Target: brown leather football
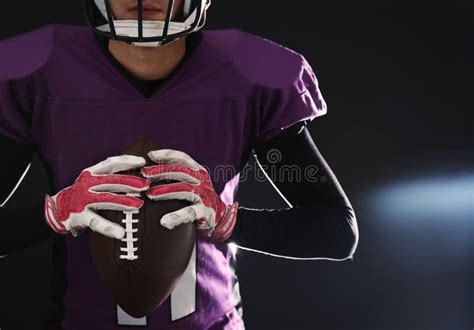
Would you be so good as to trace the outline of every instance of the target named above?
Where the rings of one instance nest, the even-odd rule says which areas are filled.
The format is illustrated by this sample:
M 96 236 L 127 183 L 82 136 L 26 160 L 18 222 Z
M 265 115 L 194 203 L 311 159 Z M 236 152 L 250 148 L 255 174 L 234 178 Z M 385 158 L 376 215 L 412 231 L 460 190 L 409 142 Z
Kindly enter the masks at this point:
M 121 224 L 126 230 L 126 237 L 122 240 L 112 239 L 94 232 L 90 231 L 90 249 L 95 266 L 102 283 L 113 299 L 125 312 L 134 317 L 139 318 L 147 315 L 161 305 L 165 299 L 169 296 L 183 274 L 190 260 L 195 243 L 196 235 L 195 226 L 191 223 L 178 226 L 172 230 L 164 228 L 159 221 L 163 215 L 190 205 L 187 201 L 176 200 L 164 201 L 150 201 L 143 192 L 140 197 L 145 201 L 138 213 L 119 211 L 98 211 L 100 215 L 111 221 Z M 147 156 L 148 151 L 162 149 L 153 139 L 145 138 L 125 149 L 123 154 L 141 156 L 147 159 L 147 166 L 153 165 Z M 118 173 L 129 175 L 140 175 L 139 170 Z M 139 220 L 132 224 L 132 219 Z M 129 242 L 124 241 L 128 236 Z

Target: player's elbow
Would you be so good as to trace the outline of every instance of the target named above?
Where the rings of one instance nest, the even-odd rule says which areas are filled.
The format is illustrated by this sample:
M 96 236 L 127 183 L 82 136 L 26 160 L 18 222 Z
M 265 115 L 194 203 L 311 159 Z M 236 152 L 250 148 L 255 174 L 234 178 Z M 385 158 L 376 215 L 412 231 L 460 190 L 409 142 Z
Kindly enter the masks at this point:
M 318 259 L 321 258 L 339 261 L 343 261 L 348 259 L 352 260 L 358 245 L 359 235 L 357 223 L 354 210 L 350 205 L 343 205 L 336 203 L 329 203 L 325 204 L 318 204 L 314 206 L 314 213 L 318 215 L 311 221 L 314 226 L 312 230 L 305 231 L 312 238 L 307 240 L 311 242 L 311 247 L 308 248 L 310 256 L 309 257 Z
M 350 259 L 352 260 L 358 245 L 359 239 L 359 234 L 357 222 L 354 210 L 351 208 L 347 208 L 344 214 L 345 221 L 344 221 L 340 231 L 338 234 L 338 243 L 339 241 L 338 247 L 335 252 L 335 258 L 339 260 L 343 260 Z

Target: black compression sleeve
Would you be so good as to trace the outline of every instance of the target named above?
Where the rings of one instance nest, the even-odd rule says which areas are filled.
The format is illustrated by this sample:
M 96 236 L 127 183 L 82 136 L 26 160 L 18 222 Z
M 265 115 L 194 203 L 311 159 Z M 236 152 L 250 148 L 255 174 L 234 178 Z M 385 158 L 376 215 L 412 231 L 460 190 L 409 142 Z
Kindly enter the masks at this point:
M 44 220 L 44 199 L 42 198 L 35 201 L 30 201 L 18 204 L 0 208 L 0 255 L 7 255 L 27 247 L 45 240 L 52 236 L 54 232 L 49 228 Z
M 8 254 L 44 240 L 51 236 L 53 232 L 46 224 L 44 220 L 44 196 L 39 196 L 33 200 L 27 200 L 13 203 L 9 201 L 0 208 L 0 256 Z M 19 144 L 0 133 L 0 147 L 3 154 L 9 156 L 0 173 L 0 180 L 3 184 L 0 185 L 0 200 L 2 205 L 10 194 L 33 157 L 34 150 L 34 146 Z
M 34 151 L 34 146 L 30 145 L 25 145 L 19 144 L 6 136 L 0 133 L 0 148 L 1 152 L 4 156 L 4 163 L 2 164 L 2 168 L 0 172 L 0 204 L 2 204 L 16 185 L 28 165 L 32 159 Z
M 276 167 L 270 171 L 266 171 L 276 186 L 288 201 L 292 204 L 293 208 L 274 210 L 239 208 L 236 227 L 229 241 L 234 242 L 238 245 L 252 249 L 283 256 L 302 258 L 326 258 L 343 259 L 352 256 L 358 240 L 358 232 L 355 214 L 349 201 L 333 173 L 315 145 L 307 128 L 300 125 L 289 128 L 273 139 L 255 148 L 256 157 L 260 165 L 264 168 Z M 301 176 L 299 180 L 278 174 L 284 173 L 284 168 L 291 168 L 300 170 Z M 277 163 L 269 161 L 266 156 L 269 151 L 274 153 L 276 149 L 280 154 L 281 161 Z M 313 170 L 310 178 L 304 171 L 309 168 Z M 272 174 L 279 176 L 271 178 Z

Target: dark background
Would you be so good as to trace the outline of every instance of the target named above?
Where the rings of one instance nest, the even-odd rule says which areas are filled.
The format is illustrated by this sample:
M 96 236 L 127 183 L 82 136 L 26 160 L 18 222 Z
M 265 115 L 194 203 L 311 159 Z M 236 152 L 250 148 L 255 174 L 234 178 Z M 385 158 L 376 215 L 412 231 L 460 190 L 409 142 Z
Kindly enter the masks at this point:
M 474 247 L 473 76 L 473 58 L 474 6 L 471 1 L 254 1 L 214 1 L 210 11 L 208 28 L 238 28 L 275 41 L 304 54 L 315 70 L 328 105 L 328 114 L 310 123 L 310 129 L 318 147 L 337 176 L 355 208 L 360 232 L 360 242 L 353 261 L 342 262 L 326 261 L 301 262 L 280 259 L 238 250 L 238 272 L 244 304 L 244 316 L 248 329 L 430 329 L 469 330 L 474 328 Z M 50 242 L 46 242 L 0 260 L 0 329 L 14 322 L 18 329 L 35 329 L 46 307 L 45 299 L 50 273 Z M 83 24 L 80 1 L 56 1 L 0 2 L 0 39 L 53 22 Z M 246 182 L 241 184 L 238 198 L 244 206 L 277 208 L 285 205 L 268 183 Z M 18 197 L 40 192 L 42 170 L 37 163 Z

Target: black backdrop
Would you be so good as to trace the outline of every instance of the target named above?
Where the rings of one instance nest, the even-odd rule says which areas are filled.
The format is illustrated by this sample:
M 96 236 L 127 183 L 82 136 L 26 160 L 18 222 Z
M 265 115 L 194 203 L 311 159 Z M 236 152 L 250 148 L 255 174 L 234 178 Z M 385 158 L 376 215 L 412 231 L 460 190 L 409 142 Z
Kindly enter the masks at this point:
M 309 125 L 317 145 L 340 181 L 356 210 L 360 233 L 360 242 L 353 261 L 343 262 L 320 261 L 306 262 L 284 260 L 238 250 L 238 269 L 244 305 L 244 316 L 248 329 L 472 329 L 474 325 L 474 191 L 472 90 L 474 11 L 470 1 L 293 1 L 215 1 L 211 9 L 208 28 L 238 28 L 273 40 L 304 54 L 315 70 L 328 105 L 328 114 Z M 45 308 L 50 272 L 50 242 L 45 242 L 0 260 L 0 329 L 36 329 Z M 1 39 L 51 22 L 83 24 L 80 1 L 0 2 Z M 257 207 L 277 207 L 285 205 L 268 183 L 247 181 L 240 186 L 238 198 L 243 205 Z M 41 192 L 42 168 L 35 165 L 17 198 Z

